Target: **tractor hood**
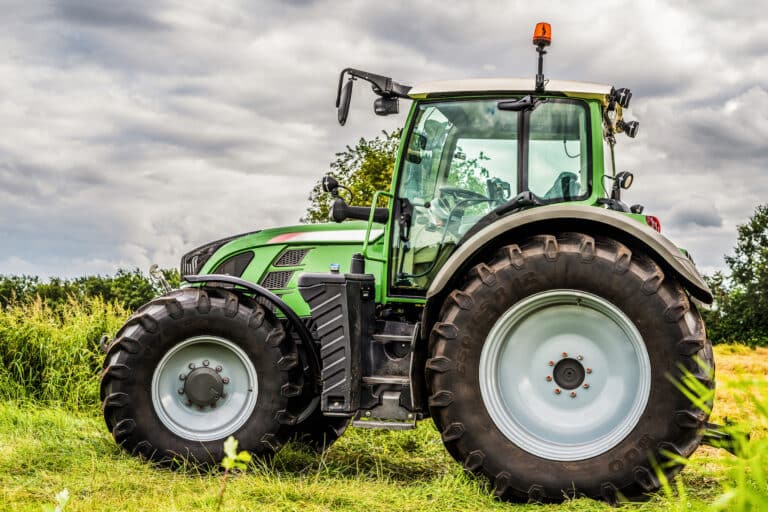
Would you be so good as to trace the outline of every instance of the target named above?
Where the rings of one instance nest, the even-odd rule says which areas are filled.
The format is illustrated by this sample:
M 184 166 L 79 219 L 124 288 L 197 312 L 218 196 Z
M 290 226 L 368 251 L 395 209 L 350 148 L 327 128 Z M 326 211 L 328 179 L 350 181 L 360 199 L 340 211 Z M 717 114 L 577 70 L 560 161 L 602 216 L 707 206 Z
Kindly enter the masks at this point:
M 362 246 L 366 232 L 367 222 L 353 222 L 312 224 L 307 224 L 267 229 L 236 235 L 205 244 L 182 256 L 180 270 L 182 276 L 186 275 L 218 273 L 238 274 L 232 270 L 241 269 L 240 275 L 256 256 L 264 257 L 273 253 L 279 253 L 286 245 L 297 246 Z M 369 241 L 373 242 L 383 235 L 383 226 L 375 223 L 371 230 Z M 239 265 L 231 265 L 232 268 L 221 268 L 231 259 L 244 254 Z M 270 264 L 272 260 L 260 263 L 263 268 Z M 264 252 L 263 248 L 270 248 Z
M 306 272 L 329 272 L 330 268 L 338 268 L 341 273 L 348 272 L 353 255 L 362 251 L 368 222 L 352 222 L 300 225 L 269 229 L 233 236 L 204 245 L 183 256 L 181 262 L 181 276 L 221 274 L 237 277 L 262 286 L 276 294 L 300 316 L 309 316 L 310 312 L 297 290 L 298 277 Z M 380 250 L 383 243 L 384 225 L 372 224 L 368 243 Z M 381 263 L 371 262 L 367 271 L 378 273 L 382 272 Z M 380 298 L 381 290 L 377 286 L 376 294 Z

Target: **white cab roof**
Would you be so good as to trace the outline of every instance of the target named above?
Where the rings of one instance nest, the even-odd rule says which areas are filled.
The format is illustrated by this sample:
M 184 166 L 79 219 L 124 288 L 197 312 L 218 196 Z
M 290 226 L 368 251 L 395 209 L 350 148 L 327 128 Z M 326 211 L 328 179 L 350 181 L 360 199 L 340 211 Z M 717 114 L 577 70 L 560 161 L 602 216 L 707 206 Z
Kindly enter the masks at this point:
M 487 78 L 456 80 L 434 81 L 417 84 L 407 93 L 412 97 L 423 97 L 428 94 L 449 93 L 481 92 L 528 91 L 535 92 L 535 78 Z M 567 93 L 575 95 L 608 95 L 612 86 L 598 83 L 558 80 L 547 80 L 545 84 L 545 91 Z

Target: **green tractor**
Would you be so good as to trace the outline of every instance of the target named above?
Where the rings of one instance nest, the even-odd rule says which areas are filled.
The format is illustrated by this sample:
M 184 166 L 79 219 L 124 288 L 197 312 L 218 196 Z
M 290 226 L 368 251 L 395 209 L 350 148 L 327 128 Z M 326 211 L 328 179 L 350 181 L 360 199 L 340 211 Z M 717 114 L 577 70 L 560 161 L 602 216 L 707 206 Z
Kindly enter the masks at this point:
M 159 461 L 187 458 L 215 464 L 223 458 L 223 441 L 232 435 L 254 455 L 268 457 L 296 437 L 323 450 L 351 425 L 364 428 L 413 429 L 419 420 L 431 418 L 451 455 L 469 471 L 486 476 L 502 499 L 552 501 L 583 495 L 608 501 L 638 498 L 660 487 L 659 470 L 672 477 L 701 443 L 722 436 L 708 421 L 708 411 L 692 403 L 676 386 L 684 373 L 713 388 L 713 355 L 698 308 L 714 299 L 687 252 L 663 237 L 658 219 L 621 200 L 633 177 L 629 172 L 616 173 L 613 157 L 617 134 L 636 135 L 638 123 L 622 118 L 632 92 L 605 85 L 544 79 L 542 61 L 550 40 L 548 24 L 538 24 L 534 37 L 539 66 L 535 79 L 479 79 L 435 82 L 409 87 L 384 76 L 347 68 L 341 73 L 337 101 L 339 123 L 346 122 L 354 82 L 371 82 L 376 115 L 398 113 L 400 99 L 412 102 L 400 144 L 391 189 L 377 192 L 370 207 L 347 205 L 344 186 L 328 175 L 322 185 L 333 198 L 333 223 L 266 229 L 218 240 L 191 251 L 180 261 L 183 284 L 139 308 L 108 345 L 101 382 L 104 418 L 117 444 L 132 454 Z

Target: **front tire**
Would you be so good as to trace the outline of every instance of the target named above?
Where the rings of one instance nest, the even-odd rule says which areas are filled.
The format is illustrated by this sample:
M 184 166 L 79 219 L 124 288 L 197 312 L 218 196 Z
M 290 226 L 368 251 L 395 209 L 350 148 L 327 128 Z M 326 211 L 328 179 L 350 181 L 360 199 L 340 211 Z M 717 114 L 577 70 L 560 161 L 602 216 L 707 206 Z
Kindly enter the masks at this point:
M 427 363 L 431 412 L 448 450 L 466 469 L 489 476 L 500 498 L 558 502 L 568 496 L 583 495 L 612 502 L 640 497 L 659 488 L 655 465 L 660 465 L 669 477 L 682 467 L 668 458 L 669 452 L 687 458 L 700 444 L 699 428 L 708 417 L 674 387 L 683 366 L 711 387 L 711 374 L 694 362 L 696 356 L 712 367 L 711 347 L 706 337 L 702 320 L 680 286 L 648 256 L 607 237 L 566 233 L 555 236 L 542 234 L 500 249 L 491 260 L 474 266 L 462 287 L 450 293 L 430 336 L 431 358 Z
M 120 330 L 108 350 L 101 381 L 101 395 L 105 420 L 116 442 L 132 454 L 164 462 L 186 457 L 200 463 L 218 463 L 223 457 L 223 441 L 232 434 L 239 442 L 239 447 L 260 456 L 268 456 L 277 451 L 289 437 L 302 391 L 302 376 L 296 347 L 273 314 L 254 301 L 222 289 L 186 288 L 156 299 L 137 311 Z

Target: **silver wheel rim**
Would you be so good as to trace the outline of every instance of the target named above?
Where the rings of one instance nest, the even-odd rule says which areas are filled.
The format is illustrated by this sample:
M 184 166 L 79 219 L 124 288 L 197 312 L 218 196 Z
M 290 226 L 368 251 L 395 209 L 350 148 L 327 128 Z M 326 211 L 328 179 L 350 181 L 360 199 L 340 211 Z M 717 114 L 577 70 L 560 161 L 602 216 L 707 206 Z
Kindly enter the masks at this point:
M 161 422 L 173 433 L 187 440 L 206 441 L 222 439 L 238 430 L 252 414 L 255 407 L 258 393 L 257 373 L 251 360 L 241 348 L 229 340 L 214 336 L 197 336 L 183 341 L 176 345 L 163 356 L 154 371 L 151 388 L 152 404 Z M 201 406 L 193 404 L 184 392 L 185 381 L 194 369 L 209 368 L 221 376 L 224 392 L 222 397 L 211 400 L 216 404 Z
M 479 372 L 480 388 L 485 407 L 498 429 L 513 443 L 527 452 L 549 460 L 566 461 L 582 460 L 602 454 L 619 444 L 636 426 L 646 407 L 650 392 L 651 374 L 650 361 L 642 337 L 633 323 L 619 308 L 601 297 L 577 290 L 552 290 L 533 295 L 515 304 L 498 319 L 487 336 L 481 354 Z M 571 386 L 579 380 L 572 376 L 579 371 L 575 361 L 583 367 L 583 379 L 576 388 L 564 388 L 561 383 Z

